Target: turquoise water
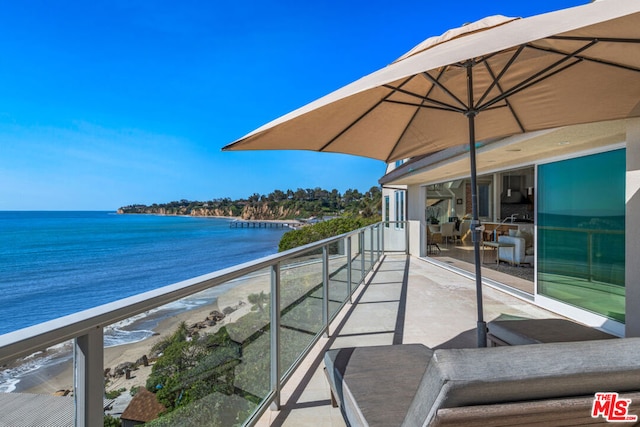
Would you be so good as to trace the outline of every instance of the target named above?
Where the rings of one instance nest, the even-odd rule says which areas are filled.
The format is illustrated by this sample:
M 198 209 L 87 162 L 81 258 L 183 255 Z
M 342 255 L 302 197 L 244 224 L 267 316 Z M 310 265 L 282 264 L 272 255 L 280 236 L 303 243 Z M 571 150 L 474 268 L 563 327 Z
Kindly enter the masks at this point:
M 138 215 L 118 215 L 113 212 L 0 212 L 0 335 L 12 331 L 123 298 L 275 253 L 281 236 L 288 229 L 264 228 L 229 228 L 229 219 Z

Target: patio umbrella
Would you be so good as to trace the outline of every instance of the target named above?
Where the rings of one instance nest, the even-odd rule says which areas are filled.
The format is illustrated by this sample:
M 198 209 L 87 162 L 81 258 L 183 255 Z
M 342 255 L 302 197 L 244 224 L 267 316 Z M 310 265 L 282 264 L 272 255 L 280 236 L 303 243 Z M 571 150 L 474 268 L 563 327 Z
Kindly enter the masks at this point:
M 478 319 L 478 346 L 486 346 L 486 325 L 483 318 L 479 235 L 481 227 L 478 215 L 476 172 L 476 142 L 532 131 L 576 124 L 640 116 L 640 2 L 635 0 L 605 0 L 577 7 L 522 19 L 493 16 L 428 39 L 388 66 L 265 125 L 227 146 L 222 150 L 300 149 L 344 153 L 379 159 L 387 162 L 435 152 L 453 146 L 469 144 L 472 199 L 472 238 L 474 245 Z

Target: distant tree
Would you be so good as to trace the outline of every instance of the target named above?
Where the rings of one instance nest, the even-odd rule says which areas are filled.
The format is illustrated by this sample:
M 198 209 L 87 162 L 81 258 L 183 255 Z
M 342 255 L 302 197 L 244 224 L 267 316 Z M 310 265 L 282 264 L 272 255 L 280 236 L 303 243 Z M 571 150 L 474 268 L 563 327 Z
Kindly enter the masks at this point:
M 307 192 L 303 189 L 299 188 L 295 191 L 294 196 L 294 197 L 296 200 L 303 201 L 307 199 Z

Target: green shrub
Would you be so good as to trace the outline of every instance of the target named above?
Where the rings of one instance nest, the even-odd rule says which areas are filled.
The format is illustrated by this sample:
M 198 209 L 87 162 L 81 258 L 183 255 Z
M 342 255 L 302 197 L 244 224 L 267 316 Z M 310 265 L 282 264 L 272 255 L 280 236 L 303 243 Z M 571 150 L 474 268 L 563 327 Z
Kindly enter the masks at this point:
M 105 397 L 108 399 L 114 399 L 118 397 L 125 391 L 126 391 L 126 388 L 121 388 L 117 390 L 108 391 L 105 393 Z
M 280 252 L 328 238 L 342 234 L 379 222 L 380 218 L 376 217 L 363 218 L 365 217 L 346 216 L 303 227 L 297 230 L 293 230 L 288 232 L 283 235 L 279 243 L 279 252 Z
M 110 415 L 105 415 L 104 418 L 104 427 L 121 427 L 122 425 L 121 420 L 118 418 L 114 417 Z

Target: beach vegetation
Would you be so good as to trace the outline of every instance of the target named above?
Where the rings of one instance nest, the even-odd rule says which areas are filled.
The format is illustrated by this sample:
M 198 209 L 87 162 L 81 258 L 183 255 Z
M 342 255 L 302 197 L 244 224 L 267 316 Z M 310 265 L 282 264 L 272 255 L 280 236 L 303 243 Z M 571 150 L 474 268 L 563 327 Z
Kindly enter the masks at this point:
M 126 391 L 126 388 L 119 388 L 121 389 L 113 390 L 105 392 L 105 397 L 108 399 L 114 399 L 118 397 L 124 392 Z
M 105 415 L 104 418 L 104 424 L 103 422 L 104 427 L 121 427 L 122 423 L 120 419 L 116 417 L 114 417 L 110 415 Z
M 296 230 L 289 231 L 283 235 L 279 243 L 278 249 L 280 252 L 342 234 L 379 222 L 381 218 L 375 217 L 370 217 L 347 215 L 338 218 L 306 226 Z

